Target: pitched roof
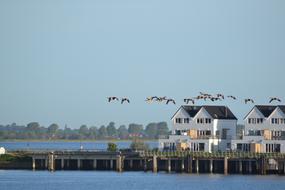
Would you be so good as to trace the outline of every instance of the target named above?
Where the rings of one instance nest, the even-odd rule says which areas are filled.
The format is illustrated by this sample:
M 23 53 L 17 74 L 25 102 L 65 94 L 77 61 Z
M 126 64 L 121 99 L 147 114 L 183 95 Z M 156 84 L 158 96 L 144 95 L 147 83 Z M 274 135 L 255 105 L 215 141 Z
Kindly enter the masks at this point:
M 276 108 L 279 107 L 285 115 L 285 105 L 257 105 L 255 106 L 264 116 L 265 117 L 269 117 Z
M 217 119 L 221 119 L 238 120 L 228 107 L 224 106 L 207 106 L 209 105 L 203 106 L 193 106 L 185 105 L 181 107 L 192 117 L 196 117 L 194 116 L 199 112 L 201 108 L 203 108 L 210 114 L 212 118 Z

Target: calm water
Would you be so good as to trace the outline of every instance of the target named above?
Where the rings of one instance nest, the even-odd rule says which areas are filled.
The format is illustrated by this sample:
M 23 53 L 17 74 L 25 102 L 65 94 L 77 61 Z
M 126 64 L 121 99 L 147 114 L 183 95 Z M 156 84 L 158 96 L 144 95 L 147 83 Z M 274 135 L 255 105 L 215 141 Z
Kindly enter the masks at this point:
M 10 150 L 34 149 L 44 149 L 55 150 L 68 149 L 75 150 L 80 149 L 80 145 L 82 145 L 84 149 L 103 149 L 103 150 L 107 149 L 107 145 L 109 141 L 100 141 L 80 142 L 67 142 L 57 141 L 37 142 L 30 142 L 26 141 L 28 142 L 0 142 L 0 147 L 5 147 L 5 149 Z M 121 147 L 122 148 L 129 148 L 131 141 L 121 141 L 119 142 L 115 142 L 120 150 Z M 150 148 L 154 148 L 158 147 L 158 141 L 146 141 Z
M 158 190 L 181 190 L 185 189 L 190 190 L 224 190 L 241 190 L 285 190 L 285 176 L 279 176 L 275 175 L 269 176 L 258 176 L 230 175 L 226 176 L 222 175 L 207 175 L 164 173 L 155 174 L 151 172 L 126 172 L 120 173 L 108 171 L 58 171 L 54 172 L 42 171 L 16 170 L 0 170 L 0 190 L 39 190 L 44 189 L 51 190 L 55 189 L 66 190 L 86 190 L 102 190 L 106 189 L 111 190 L 115 190 L 119 189 L 124 190 L 128 189 L 143 190 L 151 189 Z M 31 148 L 29 149 L 78 149 L 80 146 L 80 142 L 0 142 L 0 146 L 3 146 L 10 150 Z M 108 142 L 101 142 L 82 142 L 81 144 L 87 149 L 105 149 Z M 117 145 L 121 148 L 128 148 L 131 142 L 118 142 Z M 151 147 L 157 147 L 157 142 L 148 142 Z
M 44 189 L 51 190 L 55 189 L 68 190 L 90 190 L 95 189 L 102 190 L 106 189 L 111 190 L 115 190 L 119 189 L 124 190 L 128 189 L 143 190 L 147 189 L 160 190 L 173 190 L 177 189 L 181 190 L 185 189 L 190 190 L 205 190 L 209 189 L 214 190 L 242 190 L 285 190 L 285 177 L 277 176 L 249 176 L 231 175 L 227 176 L 219 175 L 204 175 L 172 174 L 162 173 L 154 174 L 150 172 L 146 173 L 142 172 L 122 172 L 124 173 L 110 172 L 84 171 L 57 171 L 52 173 L 45 171 L 32 171 L 0 170 L 0 190 L 39 190 Z

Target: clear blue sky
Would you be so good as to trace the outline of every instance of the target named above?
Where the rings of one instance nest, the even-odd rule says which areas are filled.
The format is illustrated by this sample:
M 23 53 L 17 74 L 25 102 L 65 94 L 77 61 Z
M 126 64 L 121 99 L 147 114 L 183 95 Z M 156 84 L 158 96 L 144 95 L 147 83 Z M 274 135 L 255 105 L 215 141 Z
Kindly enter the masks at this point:
M 74 129 L 82 124 L 99 126 L 113 120 L 118 125 L 133 122 L 145 124 L 154 121 L 168 121 L 182 102 L 182 98 L 196 96 L 199 91 L 237 95 L 240 99 L 236 102 L 228 100 L 217 104 L 229 106 L 241 122 L 244 115 L 250 110 L 252 106 L 243 104 L 241 98 L 252 97 L 259 104 L 267 104 L 269 96 L 277 96 L 285 100 L 285 1 L 281 0 L 200 0 L 171 1 L 165 0 L 48 0 L 0 0 L 0 124 L 8 124 L 14 122 L 21 124 L 37 121 L 46 126 L 54 122 L 62 127 L 66 124 Z M 178 105 L 145 104 L 145 97 L 153 95 L 173 97 L 177 100 Z M 130 96 L 131 105 L 110 104 L 106 103 L 106 96 Z M 201 100 L 198 104 L 205 103 Z

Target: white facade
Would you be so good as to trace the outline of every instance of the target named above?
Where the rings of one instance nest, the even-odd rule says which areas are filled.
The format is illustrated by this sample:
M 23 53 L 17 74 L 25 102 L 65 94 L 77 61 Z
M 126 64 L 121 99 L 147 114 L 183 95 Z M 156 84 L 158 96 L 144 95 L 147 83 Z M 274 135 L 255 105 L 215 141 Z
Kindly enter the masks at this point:
M 203 151 L 207 152 L 220 151 L 225 151 L 231 148 L 231 140 L 236 138 L 236 130 L 237 120 L 227 107 L 223 106 L 181 106 L 172 118 L 172 122 L 173 126 L 172 131 L 172 135 L 170 135 L 168 139 L 159 139 L 160 149 L 176 149 L 177 145 L 182 143 L 187 145 L 187 148 L 192 151 Z M 223 113 L 221 115 L 221 109 Z M 217 109 L 217 113 L 215 112 Z
M 284 111 L 285 106 L 255 106 L 248 114 L 244 119 L 245 126 L 244 133 L 242 140 L 232 140 L 232 150 L 243 151 L 266 152 L 278 152 L 285 153 L 285 115 Z M 258 150 L 254 150 L 253 146 L 259 146 Z

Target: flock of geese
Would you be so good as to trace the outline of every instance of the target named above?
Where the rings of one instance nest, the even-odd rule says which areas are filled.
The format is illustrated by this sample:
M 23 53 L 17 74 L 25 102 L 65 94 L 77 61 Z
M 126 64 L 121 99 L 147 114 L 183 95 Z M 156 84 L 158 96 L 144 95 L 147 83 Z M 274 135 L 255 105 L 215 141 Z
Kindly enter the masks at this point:
M 200 92 L 196 97 L 188 98 L 184 98 L 183 101 L 187 104 L 191 103 L 190 102 L 194 105 L 196 101 L 200 100 L 204 100 L 205 101 L 209 100 L 213 102 L 217 101 L 221 101 L 225 99 L 226 98 L 234 100 L 238 100 L 236 99 L 238 98 L 232 95 L 226 95 L 228 96 L 219 93 L 214 95 L 206 93 Z M 166 96 L 161 97 L 155 96 L 151 96 L 153 97 L 147 97 L 145 101 L 149 103 L 156 102 L 165 102 L 165 104 L 170 104 L 168 103 L 176 104 L 176 102 L 175 100 L 171 98 L 167 98 Z M 115 96 L 110 96 L 112 97 L 107 97 L 108 101 L 109 102 L 120 101 L 122 105 L 123 104 L 126 103 L 130 103 L 130 102 L 129 98 L 123 97 L 125 98 L 119 98 Z M 245 104 L 251 103 L 253 104 L 256 102 L 251 98 L 247 98 L 243 100 Z M 274 101 L 281 102 L 281 99 L 276 97 L 270 97 L 269 99 L 269 103 L 271 103 Z

